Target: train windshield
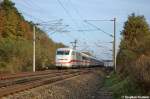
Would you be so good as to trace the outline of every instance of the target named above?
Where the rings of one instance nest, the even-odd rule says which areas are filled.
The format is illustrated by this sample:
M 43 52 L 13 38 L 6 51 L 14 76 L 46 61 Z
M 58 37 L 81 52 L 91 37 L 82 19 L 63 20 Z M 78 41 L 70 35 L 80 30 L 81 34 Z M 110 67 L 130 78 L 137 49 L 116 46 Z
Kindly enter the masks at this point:
M 68 50 L 65 50 L 61 51 L 57 51 L 57 55 L 69 55 L 69 51 Z

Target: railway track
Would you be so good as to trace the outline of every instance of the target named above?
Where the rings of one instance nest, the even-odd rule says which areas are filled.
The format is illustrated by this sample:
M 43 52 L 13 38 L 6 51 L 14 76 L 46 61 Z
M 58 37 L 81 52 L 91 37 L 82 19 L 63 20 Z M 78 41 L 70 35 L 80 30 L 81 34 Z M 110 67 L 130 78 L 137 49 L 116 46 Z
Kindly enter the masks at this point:
M 36 75 L 40 75 L 49 73 L 51 71 L 40 71 L 36 72 L 25 72 L 13 74 L 1 74 L 0 76 L 0 80 L 5 80 L 18 78 L 23 77 L 33 76 Z M 52 72 L 57 72 L 57 70 L 53 70 Z
M 3 77 L 1 75 L 1 78 L 4 78 L 0 80 L 0 97 L 6 96 L 12 94 L 23 91 L 34 88 L 40 86 L 53 83 L 58 81 L 65 80 L 69 78 L 75 77 L 81 74 L 88 73 L 89 73 L 89 70 L 61 70 L 63 71 L 53 70 L 55 71 L 50 71 L 30 73 L 25 73 L 21 74 L 21 73 L 17 75 L 17 74 L 10 76 L 12 75 L 10 75 Z
M 2 87 L 6 87 L 7 85 L 7 87 L 14 84 L 18 84 L 31 81 L 36 80 L 42 79 L 44 77 L 52 76 L 59 75 L 61 72 L 62 71 L 49 71 L 47 72 L 48 71 L 44 72 L 32 73 L 31 74 L 29 73 L 23 74 L 25 73 L 21 74 L 16 75 L 18 74 L 16 74 L 12 76 L 10 75 L 8 75 L 8 78 L 6 75 L 4 80 L 3 78 L 0 82 L 0 89 Z M 63 72 L 66 73 L 64 70 Z

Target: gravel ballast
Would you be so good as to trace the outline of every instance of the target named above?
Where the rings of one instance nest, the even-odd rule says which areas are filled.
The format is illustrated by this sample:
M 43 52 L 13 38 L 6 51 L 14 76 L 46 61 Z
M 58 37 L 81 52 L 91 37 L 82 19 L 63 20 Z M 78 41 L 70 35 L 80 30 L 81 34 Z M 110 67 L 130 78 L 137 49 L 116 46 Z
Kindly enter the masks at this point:
M 94 71 L 96 72 L 92 72 L 87 74 L 83 74 L 66 80 L 62 81 L 47 85 L 42 86 L 35 88 L 22 92 L 12 95 L 5 97 L 2 98 L 5 99 L 95 99 L 95 96 L 94 96 L 96 92 L 101 85 L 103 80 L 103 73 L 99 70 Z

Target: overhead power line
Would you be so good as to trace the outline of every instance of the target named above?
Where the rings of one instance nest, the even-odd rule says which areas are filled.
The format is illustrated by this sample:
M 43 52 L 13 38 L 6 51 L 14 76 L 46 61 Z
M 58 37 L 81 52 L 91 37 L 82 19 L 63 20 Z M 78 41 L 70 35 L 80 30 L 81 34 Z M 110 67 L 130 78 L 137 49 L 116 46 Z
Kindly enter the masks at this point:
M 62 32 L 60 33 L 64 32 L 62 33 L 67 32 L 69 31 L 63 29 L 65 29 L 65 28 L 69 26 L 70 25 L 66 25 L 62 24 L 62 19 L 56 20 L 51 20 L 47 21 L 47 22 L 33 16 L 29 14 L 24 11 L 20 11 L 19 9 L 19 12 L 21 12 L 25 15 L 29 17 L 31 19 L 39 21 L 36 23 L 40 24 L 37 26 L 41 28 L 46 32 L 53 32 L 50 34 L 53 34 L 57 32 Z
M 32 0 L 24 0 L 23 3 L 25 3 L 28 7 L 29 8 L 39 12 L 40 11 L 44 12 L 42 11 L 44 11 L 42 7 L 37 4 L 37 2 L 33 2 Z M 35 8 L 32 7 L 33 5 L 34 7 Z M 21 1 L 22 1 L 23 0 L 21 0 Z
M 75 49 L 76 51 L 77 45 L 77 41 L 76 38 L 74 42 L 69 42 L 73 45 L 73 49 Z
M 84 38 L 86 34 L 85 31 L 88 32 L 86 30 L 87 30 L 86 28 L 90 28 L 84 24 L 86 23 L 83 23 L 84 18 L 82 16 L 77 9 L 77 7 L 75 7 L 71 0 L 68 0 L 69 3 L 70 1 L 71 6 L 75 11 L 76 13 L 82 21 L 82 25 L 84 29 L 85 27 L 86 31 L 85 29 L 83 32 L 83 30 L 79 31 L 81 30 L 78 31 L 84 33 Z
M 112 20 L 85 20 L 88 21 L 114 21 Z
M 78 24 L 76 22 L 73 17 L 72 17 L 70 13 L 60 0 L 57 0 L 57 1 L 61 6 L 64 10 L 67 15 L 68 15 L 71 20 L 75 25 L 78 29 L 79 28 Z M 78 12 L 78 11 L 76 9 L 76 13 L 80 14 Z M 85 34 L 84 31 L 79 31 L 82 32 Z M 81 16 L 79 14 L 80 17 L 81 19 Z M 70 3 L 72 4 L 71 1 Z M 74 9 L 75 9 L 75 8 L 74 7 Z
M 57 0 L 57 1 L 64 10 L 66 14 L 70 17 L 71 21 L 78 27 L 78 25 L 72 17 L 68 10 L 67 10 L 60 0 Z
M 75 8 L 71 0 L 68 0 L 70 3 L 73 9 L 75 10 L 76 14 L 78 14 L 79 17 L 82 21 L 83 19 L 83 18 L 80 14 L 78 10 L 77 11 L 76 6 Z
M 106 32 L 100 28 L 93 24 L 92 24 L 86 20 L 83 21 L 85 22 L 98 30 L 104 33 L 105 34 L 109 35 L 109 36 L 113 37 L 113 35 L 111 34 Z

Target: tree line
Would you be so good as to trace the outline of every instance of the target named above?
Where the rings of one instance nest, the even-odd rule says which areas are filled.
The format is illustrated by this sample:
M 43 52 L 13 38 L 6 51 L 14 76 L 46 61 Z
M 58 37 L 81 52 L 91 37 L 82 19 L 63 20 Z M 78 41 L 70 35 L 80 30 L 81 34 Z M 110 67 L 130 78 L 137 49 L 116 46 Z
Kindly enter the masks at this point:
M 128 20 L 124 23 L 124 28 L 121 33 L 122 36 L 118 54 L 117 55 L 117 72 L 120 76 L 120 77 L 124 79 L 127 78 L 130 80 L 128 81 L 132 80 L 132 82 L 142 89 L 143 92 L 150 95 L 150 27 L 148 23 L 146 21 L 145 17 L 141 15 L 135 15 L 134 13 L 128 16 Z
M 33 43 L 33 23 L 25 20 L 21 13 L 20 14 L 16 8 L 15 9 L 14 3 L 13 3 L 9 0 L 5 0 L 1 3 L 0 4 L 0 73 L 9 72 L 13 73 L 18 72 L 27 71 L 31 71 L 32 69 L 32 64 L 33 46 L 32 41 Z M 60 47 L 64 47 L 65 46 L 61 43 L 56 43 L 51 39 L 50 39 L 46 33 L 37 27 L 36 28 L 36 70 L 40 70 L 47 67 L 52 67 L 50 66 L 54 65 L 55 57 L 55 53 L 56 49 Z

